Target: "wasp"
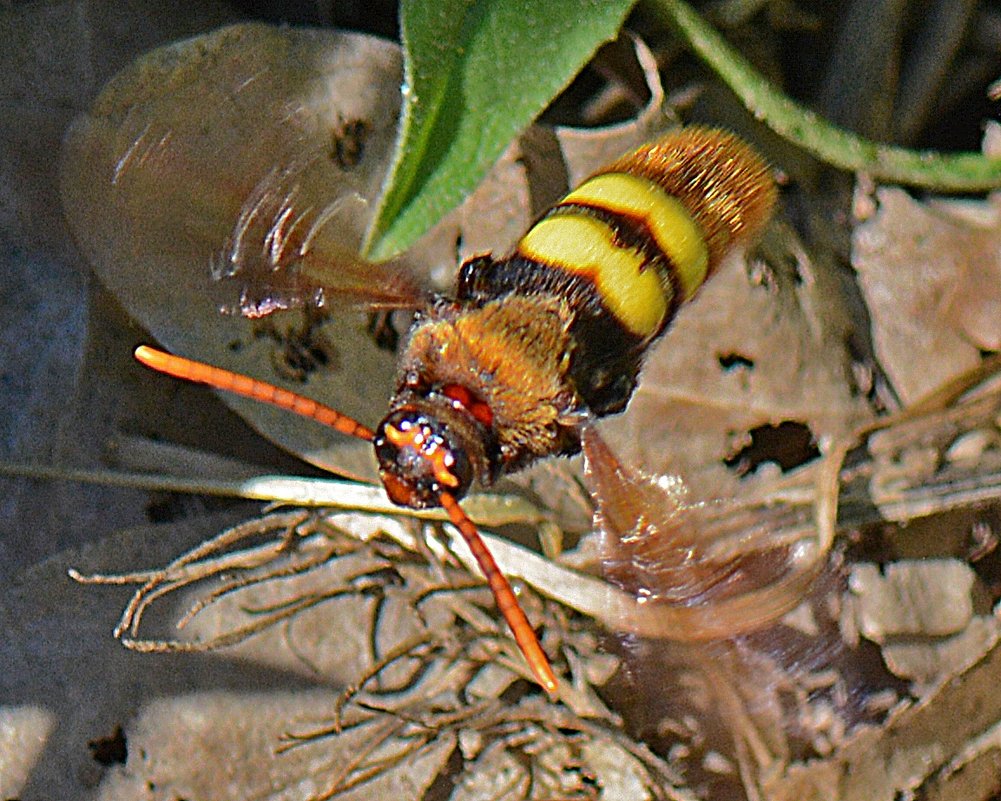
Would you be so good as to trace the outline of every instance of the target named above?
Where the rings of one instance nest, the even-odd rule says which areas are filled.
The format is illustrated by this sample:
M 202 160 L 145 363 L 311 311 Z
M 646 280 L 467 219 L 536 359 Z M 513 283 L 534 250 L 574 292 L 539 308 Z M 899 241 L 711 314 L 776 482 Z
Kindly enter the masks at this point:
M 396 387 L 386 415 L 374 430 L 314 401 L 249 378 L 142 346 L 135 353 L 140 362 L 162 372 L 265 401 L 317 420 L 342 433 L 373 442 L 383 484 L 392 502 L 410 508 L 442 507 L 468 543 L 537 682 L 550 693 L 557 691 L 556 675 L 510 585 L 459 504 L 474 483 L 485 486 L 540 459 L 578 453 L 584 427 L 592 420 L 624 410 L 636 386 L 646 352 L 668 327 L 681 305 L 692 299 L 732 249 L 753 239 L 768 221 L 776 199 L 776 188 L 764 160 L 737 137 L 720 129 L 682 128 L 619 158 L 583 182 L 534 222 L 508 256 L 478 255 L 461 264 L 453 293 L 442 297 L 414 289 L 407 300 L 416 315 L 400 349 Z M 304 267 L 296 286 L 321 293 L 327 303 L 335 300 L 339 289 Z M 372 286 L 373 306 L 382 291 Z

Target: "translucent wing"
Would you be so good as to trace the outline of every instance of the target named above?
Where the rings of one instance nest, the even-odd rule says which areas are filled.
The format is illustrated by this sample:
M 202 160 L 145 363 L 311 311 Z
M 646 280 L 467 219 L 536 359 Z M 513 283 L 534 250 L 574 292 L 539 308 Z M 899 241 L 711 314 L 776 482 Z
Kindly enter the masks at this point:
M 423 286 L 400 264 L 371 264 L 355 255 L 395 139 L 402 65 L 397 47 L 383 41 L 351 34 L 241 25 L 156 50 L 121 72 L 70 130 L 63 155 L 62 188 L 67 217 L 81 250 L 119 301 L 168 349 L 272 382 L 287 383 L 271 366 L 287 338 L 285 327 L 322 328 L 322 338 L 329 346 L 322 370 L 310 374 L 307 392 L 369 422 L 385 404 L 392 382 L 392 357 L 376 348 L 357 319 L 327 321 L 323 315 L 270 322 L 266 335 L 238 315 L 220 315 L 220 307 L 257 315 L 314 300 L 335 311 L 342 306 L 414 307 L 423 301 Z M 274 440 L 324 466 L 332 466 L 323 453 L 330 435 L 236 400 L 232 405 Z
M 583 431 L 586 482 L 595 501 L 603 572 L 609 580 L 641 599 L 631 619 L 620 621 L 622 630 L 684 642 L 698 642 L 738 636 L 764 628 L 800 604 L 827 563 L 827 554 L 812 545 L 810 521 L 801 510 L 758 510 L 750 515 L 729 514 L 727 505 L 693 504 L 687 500 L 685 486 L 678 477 L 651 477 L 619 461 L 591 425 Z M 797 532 L 799 538 L 791 542 L 775 535 L 782 529 Z
M 817 545 L 807 509 L 777 508 L 738 509 L 736 503 L 692 504 L 680 479 L 652 477 L 621 463 L 591 428 L 583 437 L 587 482 L 595 499 L 602 571 L 609 580 L 636 596 L 636 606 L 619 620 L 620 648 L 627 665 L 628 716 L 633 724 L 679 733 L 685 748 L 681 763 L 697 777 L 709 750 L 723 754 L 740 768 L 731 774 L 747 787 L 795 754 L 815 746 L 809 741 L 818 708 L 835 720 L 858 720 L 855 699 L 861 685 L 836 678 L 843 660 L 852 658 L 843 643 L 837 621 L 837 560 Z M 719 796 L 746 797 L 735 785 Z M 676 721 L 696 721 L 688 733 Z
M 355 305 L 379 309 L 416 308 L 426 297 L 412 274 L 401 263 L 372 263 L 357 255 L 358 234 L 351 226 L 368 217 L 368 205 L 360 194 L 331 193 L 329 181 L 339 177 L 330 175 L 325 155 L 293 161 L 276 167 L 263 177 L 242 207 L 230 236 L 212 264 L 212 275 L 223 282 L 232 279 L 240 286 L 239 311 L 249 317 L 260 317 L 276 310 L 311 305 L 322 308 Z M 331 199 L 323 199 L 325 187 Z

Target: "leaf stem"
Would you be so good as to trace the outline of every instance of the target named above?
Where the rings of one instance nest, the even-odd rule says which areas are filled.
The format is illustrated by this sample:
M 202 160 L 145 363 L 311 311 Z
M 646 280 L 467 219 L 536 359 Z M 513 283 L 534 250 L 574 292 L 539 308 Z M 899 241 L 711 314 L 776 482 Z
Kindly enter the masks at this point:
M 866 173 L 876 180 L 925 188 L 943 192 L 979 192 L 1001 187 L 1001 159 L 970 152 L 947 154 L 936 151 L 918 151 L 877 143 L 855 135 L 832 124 L 778 91 L 742 56 L 683 0 L 647 0 L 647 6 L 657 18 L 675 28 L 694 51 L 734 92 L 754 116 L 784 138 L 806 150 L 822 161 L 842 169 Z

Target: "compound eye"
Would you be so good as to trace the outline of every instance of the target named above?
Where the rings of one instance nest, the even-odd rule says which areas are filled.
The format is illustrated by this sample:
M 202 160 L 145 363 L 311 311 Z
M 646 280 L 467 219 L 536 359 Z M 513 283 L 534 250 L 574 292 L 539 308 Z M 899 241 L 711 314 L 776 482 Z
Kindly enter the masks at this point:
M 414 508 L 422 508 L 439 505 L 438 496 L 441 491 L 446 491 L 459 498 L 467 491 L 471 480 L 471 470 L 463 450 L 454 446 L 444 425 L 433 418 L 412 410 L 403 409 L 393 413 L 379 426 L 374 442 L 382 479 L 389 496 L 394 503 Z

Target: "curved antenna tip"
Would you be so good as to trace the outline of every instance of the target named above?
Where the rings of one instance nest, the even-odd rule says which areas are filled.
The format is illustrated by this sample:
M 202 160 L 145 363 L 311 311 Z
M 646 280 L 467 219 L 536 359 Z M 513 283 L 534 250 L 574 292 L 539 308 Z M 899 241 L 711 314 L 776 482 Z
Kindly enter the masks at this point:
M 442 491 L 438 497 L 450 520 L 458 529 L 470 550 L 494 595 L 496 603 L 504 617 L 536 681 L 547 693 L 551 699 L 556 697 L 558 685 L 554 671 L 532 627 L 520 605 L 509 583 L 481 538 L 475 526 L 456 500 L 450 493 Z
M 141 363 L 150 366 L 160 361 L 159 357 L 163 355 L 162 352 L 146 345 L 141 345 L 136 347 L 133 353 L 134 358 Z

